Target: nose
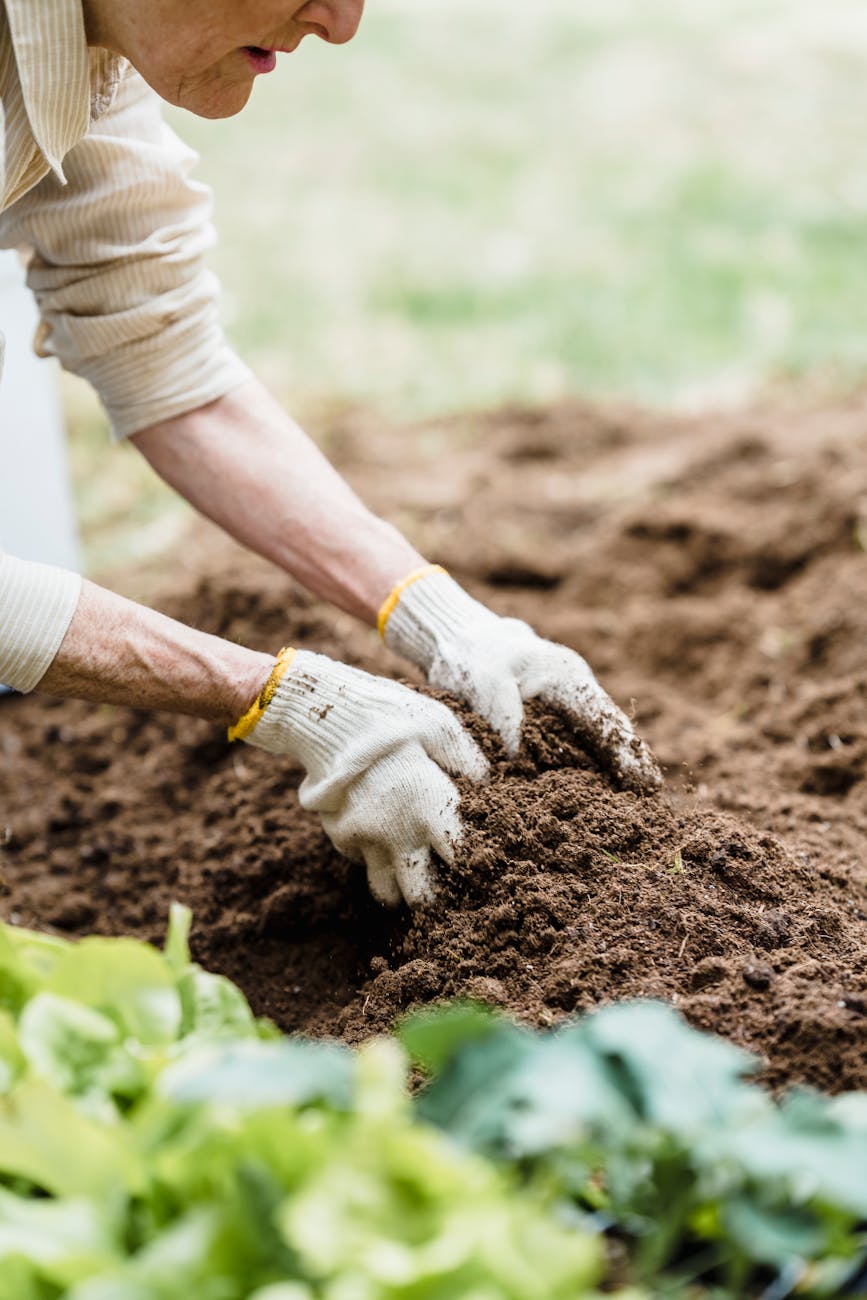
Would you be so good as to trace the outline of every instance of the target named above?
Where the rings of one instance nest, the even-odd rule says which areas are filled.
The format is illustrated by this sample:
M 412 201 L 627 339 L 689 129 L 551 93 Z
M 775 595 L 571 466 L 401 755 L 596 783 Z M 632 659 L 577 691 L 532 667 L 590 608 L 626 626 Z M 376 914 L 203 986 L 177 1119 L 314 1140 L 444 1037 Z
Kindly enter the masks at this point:
M 309 23 L 323 39 L 333 44 L 343 44 L 351 40 L 358 30 L 364 7 L 364 0 L 308 0 L 296 14 L 296 20 L 302 23 Z

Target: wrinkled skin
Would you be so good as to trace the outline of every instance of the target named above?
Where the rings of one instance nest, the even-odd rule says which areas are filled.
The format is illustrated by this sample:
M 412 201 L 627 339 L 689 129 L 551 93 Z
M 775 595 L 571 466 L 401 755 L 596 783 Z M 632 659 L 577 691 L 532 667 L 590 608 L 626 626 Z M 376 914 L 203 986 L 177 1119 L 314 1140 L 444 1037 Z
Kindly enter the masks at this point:
M 265 51 L 294 52 L 306 35 L 314 35 L 335 45 L 347 42 L 356 34 L 365 0 L 84 0 L 87 42 L 126 57 L 160 97 L 205 118 L 221 118 L 237 114 L 247 103 L 257 72 L 245 50 L 252 47 Z

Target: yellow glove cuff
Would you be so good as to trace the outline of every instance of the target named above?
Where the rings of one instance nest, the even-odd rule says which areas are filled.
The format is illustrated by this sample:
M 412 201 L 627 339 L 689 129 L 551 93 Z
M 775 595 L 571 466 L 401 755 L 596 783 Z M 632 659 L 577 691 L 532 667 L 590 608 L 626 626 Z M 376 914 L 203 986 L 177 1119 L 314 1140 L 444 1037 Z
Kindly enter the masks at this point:
M 248 710 L 228 731 L 228 741 L 243 740 L 253 731 L 272 699 L 283 677 L 291 665 L 296 653 L 295 648 L 285 647 L 279 653 L 271 673 L 264 687 Z
M 395 586 L 383 604 L 378 614 L 377 625 L 380 637 L 384 639 L 387 623 L 405 590 L 420 579 L 438 573 L 447 575 L 447 570 L 440 565 L 430 564 L 412 572 Z

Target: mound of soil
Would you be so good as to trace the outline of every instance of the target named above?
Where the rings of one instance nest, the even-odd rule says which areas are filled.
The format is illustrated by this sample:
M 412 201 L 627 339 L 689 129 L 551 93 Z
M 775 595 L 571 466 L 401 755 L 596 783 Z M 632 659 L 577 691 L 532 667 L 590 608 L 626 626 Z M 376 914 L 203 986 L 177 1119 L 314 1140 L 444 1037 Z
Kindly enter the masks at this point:
M 195 956 L 241 983 L 256 1008 L 289 1029 L 358 1040 L 387 1028 L 408 1006 L 466 992 L 503 1006 L 529 1023 L 547 1024 L 603 1001 L 634 996 L 665 998 L 700 1026 L 726 1035 L 764 1057 L 769 1083 L 808 1082 L 833 1090 L 867 1086 L 867 715 L 867 408 L 855 400 L 838 407 L 688 421 L 575 404 L 543 412 L 510 411 L 392 432 L 360 415 L 345 416 L 330 429 L 329 450 L 365 496 L 487 602 L 583 652 L 656 749 L 669 774 L 667 791 L 649 798 L 618 789 L 582 749 L 562 719 L 531 705 L 520 759 L 510 762 L 476 719 L 466 718 L 492 758 L 491 784 L 461 789 L 467 833 L 459 863 L 442 873 L 438 900 L 415 914 L 384 912 L 368 898 L 362 872 L 340 859 L 293 794 L 302 774 L 247 746 L 231 747 L 205 723 L 35 698 L 0 701 L 0 910 L 6 919 L 68 933 L 131 933 L 158 941 L 172 897 L 195 908 Z M 156 568 L 124 578 L 125 590 L 199 626 L 268 650 L 291 640 L 380 672 L 407 672 L 367 631 L 200 525 L 169 580 Z
M 395 936 L 367 991 L 363 1016 L 385 1028 L 404 1007 L 445 995 L 473 995 L 533 1023 L 544 1024 L 615 998 L 652 997 L 670 1001 L 694 1023 L 732 1038 L 767 1059 L 766 1077 L 778 1084 L 798 1077 L 830 1089 L 865 1086 L 867 985 L 866 914 L 829 890 L 808 854 L 791 855 L 779 840 L 724 814 L 678 808 L 668 799 L 617 791 L 577 747 L 563 721 L 531 707 L 522 762 L 511 765 L 485 736 L 496 771 L 490 789 L 463 788 L 463 806 L 469 835 L 454 871 L 442 870 L 443 889 L 434 906 L 414 915 L 408 930 Z M 356 1007 L 349 1007 L 338 1022 L 352 1037 L 365 1030 Z

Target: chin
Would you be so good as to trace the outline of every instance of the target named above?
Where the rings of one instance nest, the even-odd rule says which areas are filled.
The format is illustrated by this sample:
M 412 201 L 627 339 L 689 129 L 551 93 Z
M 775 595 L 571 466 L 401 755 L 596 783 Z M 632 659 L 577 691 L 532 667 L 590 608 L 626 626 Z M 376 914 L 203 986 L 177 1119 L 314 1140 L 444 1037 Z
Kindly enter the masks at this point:
M 245 107 L 251 95 L 253 84 L 252 76 L 248 81 L 227 85 L 218 85 L 211 87 L 197 87 L 186 91 L 182 89 L 175 103 L 180 107 L 200 117 L 213 120 L 235 116 Z

